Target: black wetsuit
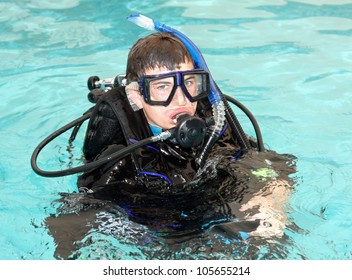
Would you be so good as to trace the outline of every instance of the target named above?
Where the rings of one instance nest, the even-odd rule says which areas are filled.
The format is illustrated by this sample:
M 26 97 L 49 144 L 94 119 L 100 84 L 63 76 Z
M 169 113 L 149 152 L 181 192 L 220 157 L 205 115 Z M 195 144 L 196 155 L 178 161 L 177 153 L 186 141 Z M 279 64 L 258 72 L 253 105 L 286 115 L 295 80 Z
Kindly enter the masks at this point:
M 189 182 L 193 180 L 197 171 L 195 160 L 202 148 L 202 144 L 195 148 L 182 148 L 173 140 L 161 141 L 143 148 L 137 149 L 131 154 L 116 162 L 112 162 L 92 171 L 86 173 L 79 177 L 78 186 L 82 189 L 89 189 L 106 184 L 110 184 L 114 182 L 129 182 L 132 184 L 140 183 L 147 184 L 152 184 L 158 181 L 158 184 L 171 185 L 175 185 Z M 97 104 L 93 110 L 88 126 L 83 149 L 86 160 L 89 161 L 106 156 L 132 143 L 152 136 L 152 132 L 149 126 L 142 110 L 136 112 L 132 110 L 123 87 L 118 87 L 106 93 Z M 215 150 L 221 149 L 225 149 L 231 154 L 235 154 L 240 150 L 237 142 L 231 134 L 229 127 L 222 135 L 216 144 Z M 211 117 L 210 103 L 206 100 L 198 103 L 196 115 L 202 118 Z

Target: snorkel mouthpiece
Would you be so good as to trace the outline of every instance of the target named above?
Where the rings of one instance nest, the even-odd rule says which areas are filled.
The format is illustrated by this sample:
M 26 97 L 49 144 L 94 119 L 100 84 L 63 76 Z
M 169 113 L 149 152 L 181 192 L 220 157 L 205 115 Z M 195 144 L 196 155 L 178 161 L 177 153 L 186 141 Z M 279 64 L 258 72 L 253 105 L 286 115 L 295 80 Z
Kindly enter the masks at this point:
M 154 20 L 151 19 L 143 15 L 139 14 L 132 14 L 134 15 L 130 15 L 127 19 L 137 25 L 143 28 L 150 30 L 155 30 L 155 24 Z

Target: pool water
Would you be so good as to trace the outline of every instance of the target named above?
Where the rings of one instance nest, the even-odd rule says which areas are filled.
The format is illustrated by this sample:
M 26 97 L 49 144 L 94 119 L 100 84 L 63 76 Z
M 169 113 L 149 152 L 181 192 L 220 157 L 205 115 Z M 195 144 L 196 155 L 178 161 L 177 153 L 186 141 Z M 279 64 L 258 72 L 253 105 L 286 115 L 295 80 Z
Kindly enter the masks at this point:
M 188 1 L 112 1 L 102 4 L 88 0 L 62 1 L 1 1 L 0 36 L 0 91 L 2 99 L 0 114 L 1 153 L 0 172 L 0 248 L 0 259 L 7 260 L 33 259 L 38 260 L 55 259 L 56 244 L 44 220 L 58 212 L 60 193 L 69 194 L 65 200 L 77 200 L 76 176 L 45 178 L 35 175 L 30 165 L 30 157 L 36 146 L 50 133 L 81 115 L 93 105 L 86 98 L 88 91 L 86 83 L 89 76 L 110 77 L 124 72 L 128 50 L 137 39 L 150 33 L 127 21 L 126 17 L 134 13 L 141 13 L 181 31 L 194 41 L 202 52 L 213 76 L 224 93 L 234 96 L 251 110 L 260 125 L 266 147 L 279 153 L 296 155 L 297 171 L 294 175 L 295 187 L 285 212 L 293 225 L 285 230 L 285 242 L 270 244 L 264 239 L 253 245 L 248 239 L 243 246 L 231 246 L 232 251 L 216 251 L 216 255 L 207 253 L 209 246 L 220 247 L 227 242 L 234 242 L 231 238 L 224 240 L 213 239 L 208 235 L 199 235 L 181 248 L 179 243 L 166 244 L 146 234 L 147 227 L 136 224 L 111 205 L 102 212 L 87 211 L 102 227 L 98 234 L 88 236 L 78 230 L 85 225 L 77 223 L 71 232 L 83 245 L 72 254 L 78 258 L 92 259 L 107 258 L 124 259 L 163 258 L 178 259 L 199 258 L 251 258 L 256 250 L 255 258 L 270 259 L 352 259 L 352 190 L 351 186 L 352 178 L 352 132 L 350 123 L 352 115 L 352 2 L 347 0 L 243 1 L 218 0 Z M 72 164 L 79 164 L 84 128 L 69 151 L 66 151 L 68 133 L 46 148 L 46 152 L 38 159 L 47 169 L 66 168 L 68 155 Z M 239 118 L 247 134 L 254 135 L 251 123 L 238 111 Z M 143 246 L 157 248 L 146 253 Z M 191 248 L 197 248 L 196 255 Z

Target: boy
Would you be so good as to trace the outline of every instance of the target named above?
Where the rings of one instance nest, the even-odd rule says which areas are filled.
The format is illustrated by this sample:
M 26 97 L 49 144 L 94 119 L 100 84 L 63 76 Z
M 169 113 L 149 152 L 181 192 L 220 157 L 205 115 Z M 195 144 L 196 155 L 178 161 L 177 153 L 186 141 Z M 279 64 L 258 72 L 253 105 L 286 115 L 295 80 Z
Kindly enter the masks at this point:
M 255 233 L 257 229 L 269 228 L 271 234 L 281 234 L 285 220 L 281 215 L 283 204 L 287 196 L 288 176 L 294 169 L 287 166 L 287 158 L 270 151 L 263 153 L 257 153 L 254 148 L 242 155 L 240 147 L 230 128 L 225 125 L 223 131 L 213 148 L 205 167 L 200 170 L 195 161 L 204 146 L 204 141 L 195 147 L 184 148 L 172 140 L 163 141 L 135 151 L 122 159 L 80 176 L 78 184 L 81 191 L 88 191 L 95 198 L 108 200 L 118 204 L 123 204 L 133 220 L 155 226 L 154 222 L 160 224 L 160 220 L 171 218 L 175 221 L 185 209 L 181 207 L 188 200 L 187 196 L 192 196 L 194 205 L 185 207 L 195 215 L 187 220 L 194 220 L 192 226 L 196 227 L 215 217 L 204 218 L 203 210 L 216 209 L 216 215 L 230 221 L 235 217 L 250 221 L 245 231 Z M 168 33 L 159 32 L 138 40 L 129 52 L 126 73 L 127 87 L 109 91 L 100 101 L 94 110 L 89 124 L 84 146 L 84 152 L 87 160 L 99 159 L 127 146 L 130 142 L 137 141 L 175 127 L 180 116 L 196 116 L 203 119 L 211 117 L 212 113 L 208 99 L 209 89 L 209 74 L 201 69 L 196 69 L 190 53 L 179 39 Z M 264 223 L 268 217 L 268 210 L 280 212 L 280 219 L 274 219 L 270 216 L 271 222 Z M 148 214 L 144 213 L 142 218 L 137 215 L 142 208 L 148 209 Z M 178 220 L 178 227 L 186 229 L 185 221 Z M 137 208 L 134 203 L 137 193 L 140 200 Z M 165 195 L 168 195 L 168 206 L 163 205 Z M 159 204 L 151 215 L 155 199 Z M 180 203 L 178 196 L 181 192 L 185 196 Z M 230 208 L 229 213 L 223 213 L 225 206 Z M 152 192 L 154 202 L 149 201 Z M 280 175 L 274 171 L 281 169 Z M 209 204 L 212 200 L 216 206 Z M 271 192 L 276 199 L 270 197 Z

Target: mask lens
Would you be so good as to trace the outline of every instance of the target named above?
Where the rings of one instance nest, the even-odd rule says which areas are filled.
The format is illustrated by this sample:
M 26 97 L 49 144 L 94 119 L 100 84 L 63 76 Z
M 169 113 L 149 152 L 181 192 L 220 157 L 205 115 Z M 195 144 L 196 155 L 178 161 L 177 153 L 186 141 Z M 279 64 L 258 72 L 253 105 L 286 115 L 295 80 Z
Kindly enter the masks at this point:
M 166 102 L 175 87 L 175 81 L 174 77 L 166 77 L 164 78 L 159 78 L 149 79 L 149 91 L 150 99 L 151 101 L 162 102 Z
M 197 100 L 203 97 L 208 95 L 209 89 L 209 77 L 207 73 L 203 72 L 204 73 L 185 73 L 183 76 L 183 85 L 184 87 L 191 97 Z

